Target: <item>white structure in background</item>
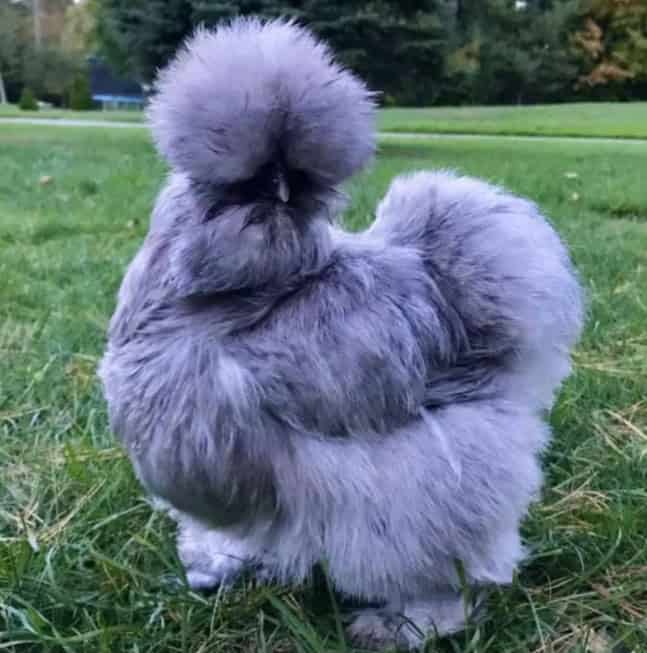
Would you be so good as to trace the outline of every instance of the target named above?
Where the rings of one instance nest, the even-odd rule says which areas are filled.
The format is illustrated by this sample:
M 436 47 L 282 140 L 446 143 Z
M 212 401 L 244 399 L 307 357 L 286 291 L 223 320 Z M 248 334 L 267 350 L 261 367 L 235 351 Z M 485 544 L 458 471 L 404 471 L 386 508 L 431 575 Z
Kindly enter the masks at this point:
M 7 98 L 2 74 L 0 71 L 0 104 L 6 104 L 7 102 Z
M 527 9 L 528 5 L 528 1 L 526 0 L 515 0 L 515 10 L 517 11 L 521 11 Z

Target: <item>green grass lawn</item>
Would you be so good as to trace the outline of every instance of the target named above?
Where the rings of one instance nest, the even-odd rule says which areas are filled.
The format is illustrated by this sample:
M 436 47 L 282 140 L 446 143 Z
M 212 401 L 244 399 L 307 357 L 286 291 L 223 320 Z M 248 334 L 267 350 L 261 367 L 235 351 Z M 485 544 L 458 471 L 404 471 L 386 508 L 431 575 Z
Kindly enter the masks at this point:
M 0 118 L 58 119 L 62 118 L 80 120 L 99 120 L 123 122 L 142 122 L 144 119 L 144 112 L 137 110 L 83 111 L 74 111 L 66 109 L 60 109 L 54 108 L 35 111 L 23 111 L 19 109 L 17 105 L 9 104 L 0 104 Z
M 547 136 L 565 136 L 627 138 L 647 138 L 647 102 L 637 103 L 588 103 L 510 107 L 466 107 L 406 108 L 383 109 L 379 112 L 378 121 L 381 130 L 391 132 Z M 137 122 L 145 120 L 143 112 L 136 111 L 76 112 L 57 109 L 34 112 L 23 112 L 13 105 L 0 105 L 0 117 L 61 118 Z
M 229 594 L 207 597 L 188 591 L 180 581 L 170 522 L 147 506 L 125 457 L 111 437 L 95 373 L 119 280 L 145 232 L 149 210 L 164 173 L 144 131 L 32 128 L 0 125 L 0 584 L 0 650 L 44 652 L 265 652 L 349 653 L 336 634 L 335 610 L 320 582 L 307 587 L 262 589 L 242 584 Z M 483 177 L 537 200 L 569 243 L 590 295 L 590 318 L 586 335 L 576 355 L 576 373 L 567 384 L 552 417 L 556 438 L 545 460 L 547 482 L 542 502 L 534 507 L 524 529 L 531 552 L 514 585 L 491 595 L 485 621 L 466 632 L 428 646 L 429 651 L 476 653 L 642 653 L 647 650 L 647 224 L 646 145 L 447 140 L 424 143 L 388 141 L 372 169 L 351 185 L 352 205 L 346 218 L 353 228 L 363 228 L 393 175 L 408 169 L 448 167 Z
M 379 120 L 380 130 L 398 132 L 517 135 L 647 138 L 647 102 L 637 103 L 588 103 L 510 107 L 444 107 L 418 109 L 408 108 L 386 109 L 380 112 Z

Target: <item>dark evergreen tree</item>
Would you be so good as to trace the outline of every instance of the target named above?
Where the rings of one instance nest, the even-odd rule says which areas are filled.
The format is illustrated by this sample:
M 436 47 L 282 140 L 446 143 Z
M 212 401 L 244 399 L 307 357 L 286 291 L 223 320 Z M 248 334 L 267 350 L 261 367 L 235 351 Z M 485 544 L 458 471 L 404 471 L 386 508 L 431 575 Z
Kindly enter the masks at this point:
M 73 81 L 69 92 L 68 105 L 70 109 L 83 111 L 92 109 L 94 105 L 91 94 L 90 89 L 87 71 L 83 71 L 83 73 L 78 75 Z
M 437 0 L 251 0 L 103 0 L 97 3 L 98 38 L 104 53 L 115 67 L 145 83 L 152 81 L 158 68 L 165 65 L 185 37 L 200 23 L 210 26 L 239 15 L 290 16 L 309 26 L 330 44 L 341 61 L 362 76 L 374 90 L 382 91 L 385 104 L 478 103 L 505 103 L 559 101 L 590 92 L 591 86 L 605 72 L 621 69 L 629 73 L 612 88 L 631 89 L 634 96 L 647 91 L 644 57 L 646 39 L 642 9 L 644 0 Z M 608 55 L 599 64 L 576 44 L 587 38 L 584 20 L 596 20 L 602 30 L 601 43 Z
M 193 9 L 190 0 L 104 0 L 97 6 L 97 36 L 103 51 L 110 62 L 119 72 L 126 73 L 143 82 L 148 82 L 153 79 L 158 68 L 166 63 L 193 27 Z
M 371 87 L 381 91 L 394 102 L 419 104 L 431 101 L 439 92 L 438 80 L 442 77 L 445 45 L 444 28 L 434 11 L 434 3 L 430 0 L 382 0 L 375 2 L 356 0 L 340 3 L 326 0 L 239 0 L 235 2 L 204 0 L 104 0 L 99 7 L 98 21 L 100 42 L 109 60 L 121 70 L 133 74 L 141 81 L 148 82 L 152 80 L 157 69 L 165 64 L 181 42 L 197 24 L 213 25 L 239 15 L 259 15 L 265 17 L 290 16 L 309 26 L 323 38 L 329 41 L 340 60 L 365 78 Z
M 552 5 L 529 3 L 524 7 L 517 7 L 512 0 L 486 0 L 483 4 L 487 18 L 478 22 L 475 31 L 478 53 L 478 69 L 474 79 L 475 86 L 473 96 L 484 103 L 516 103 L 565 100 L 571 98 L 577 75 L 576 56 L 570 42 L 569 34 L 577 17 L 577 7 L 579 0 L 563 0 Z
M 36 111 L 40 108 L 33 93 L 29 87 L 24 87 L 21 94 L 19 102 L 19 108 L 24 111 Z
M 22 73 L 22 65 L 24 54 L 27 48 L 32 46 L 32 42 L 29 38 L 30 17 L 27 12 L 26 7 L 17 3 L 0 3 L 0 72 L 2 76 L 9 101 L 18 101 L 23 86 Z

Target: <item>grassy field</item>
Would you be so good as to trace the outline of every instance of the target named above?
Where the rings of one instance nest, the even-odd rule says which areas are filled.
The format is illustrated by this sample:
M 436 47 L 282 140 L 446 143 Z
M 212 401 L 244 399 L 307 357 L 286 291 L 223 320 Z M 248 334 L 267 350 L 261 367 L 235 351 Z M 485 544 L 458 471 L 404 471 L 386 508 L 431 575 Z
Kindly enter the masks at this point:
M 647 102 L 641 103 L 588 103 L 518 107 L 472 107 L 398 108 L 380 110 L 378 118 L 379 126 L 382 131 L 395 132 L 545 136 L 607 137 L 612 138 L 647 138 Z M 144 113 L 135 111 L 77 112 L 62 110 L 49 110 L 37 112 L 21 112 L 16 106 L 0 105 L 0 117 L 65 118 L 136 122 L 143 121 Z
M 336 633 L 335 611 L 321 582 L 293 590 L 239 585 L 230 595 L 207 597 L 188 591 L 181 582 L 170 523 L 148 507 L 123 455 L 110 436 L 95 373 L 120 276 L 145 232 L 149 208 L 164 174 L 144 131 L 32 128 L 0 125 L 0 452 L 0 650 L 44 652 L 259 652 L 351 653 Z M 544 208 L 569 243 L 590 295 L 590 322 L 576 357 L 576 374 L 570 379 L 552 416 L 556 439 L 545 459 L 547 482 L 542 502 L 535 506 L 523 529 L 532 553 L 513 586 L 492 594 L 484 622 L 455 637 L 429 644 L 427 651 L 474 653 L 644 653 L 647 649 L 647 283 L 647 145 L 447 140 L 423 144 L 388 141 L 373 168 L 351 186 L 352 206 L 346 218 L 354 229 L 368 224 L 374 204 L 396 172 L 425 167 L 449 167 L 485 177 L 533 198 Z
M 379 118 L 380 129 L 384 131 L 400 132 L 513 135 L 647 138 L 647 103 L 581 103 L 577 104 L 545 105 L 522 107 L 445 107 L 419 109 L 399 108 L 381 110 Z
M 143 112 L 138 110 L 90 111 L 75 111 L 64 109 L 44 109 L 37 111 L 22 111 L 16 105 L 0 104 L 0 118 L 17 118 L 50 119 L 58 119 L 62 118 L 80 120 L 99 120 L 123 122 L 142 122 L 144 118 Z

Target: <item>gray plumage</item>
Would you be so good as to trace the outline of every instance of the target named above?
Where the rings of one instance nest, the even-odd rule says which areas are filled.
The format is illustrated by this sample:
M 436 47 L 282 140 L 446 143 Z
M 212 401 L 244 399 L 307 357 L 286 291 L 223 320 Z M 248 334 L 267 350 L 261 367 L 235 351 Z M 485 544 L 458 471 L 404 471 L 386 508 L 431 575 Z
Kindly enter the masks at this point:
M 368 162 L 374 149 L 374 105 L 363 83 L 333 62 L 329 51 L 306 30 L 286 21 L 262 22 L 250 19 L 195 34 L 159 79 L 150 114 L 155 141 L 173 169 L 153 211 L 149 234 L 124 278 L 100 371 L 113 430 L 125 445 L 146 491 L 166 504 L 179 524 L 179 553 L 194 588 L 230 581 L 243 566 L 257 566 L 261 576 L 291 583 L 305 578 L 314 563 L 325 560 L 332 581 L 342 593 L 385 603 L 384 611 L 360 614 L 350 628 L 352 636 L 368 645 L 420 646 L 421 632 L 452 632 L 464 623 L 456 560 L 474 587 L 508 582 L 523 555 L 518 524 L 542 485 L 537 456 L 550 437 L 543 417 L 570 368 L 569 355 L 582 325 L 582 293 L 563 244 L 534 204 L 480 181 L 446 172 L 421 172 L 396 178 L 378 208 L 375 223 L 361 234 L 348 234 L 333 224 L 342 207 L 338 185 Z

